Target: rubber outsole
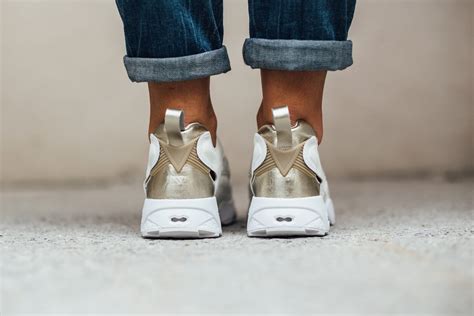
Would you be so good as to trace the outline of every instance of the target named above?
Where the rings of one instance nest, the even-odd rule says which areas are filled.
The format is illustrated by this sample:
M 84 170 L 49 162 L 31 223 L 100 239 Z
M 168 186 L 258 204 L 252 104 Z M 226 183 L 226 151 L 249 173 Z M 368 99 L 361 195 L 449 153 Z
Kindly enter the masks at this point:
M 304 236 L 324 236 L 328 234 L 331 222 L 335 221 L 334 211 L 332 203 L 325 202 L 319 195 L 315 197 L 293 198 L 271 198 L 253 197 L 250 205 L 247 229 L 247 233 L 249 237 L 281 237 Z
M 155 238 L 176 238 L 181 239 L 192 238 L 190 239 L 199 238 L 215 238 L 221 236 L 220 234 L 212 231 L 200 230 L 191 229 L 187 230 L 183 229 L 162 229 L 162 230 L 146 232 L 142 232 L 142 237 L 154 239 Z
M 182 239 L 191 238 L 214 238 L 222 235 L 222 231 L 217 202 L 215 196 L 210 198 L 192 199 L 146 199 L 144 205 L 142 213 L 141 233 L 144 238 L 178 238 Z

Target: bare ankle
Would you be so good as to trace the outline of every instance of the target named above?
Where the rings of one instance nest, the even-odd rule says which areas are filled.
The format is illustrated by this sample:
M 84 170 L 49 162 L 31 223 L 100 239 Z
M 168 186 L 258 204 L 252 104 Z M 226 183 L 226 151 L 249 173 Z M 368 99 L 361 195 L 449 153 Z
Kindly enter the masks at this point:
M 150 114 L 149 133 L 154 132 L 159 125 L 164 122 L 165 111 L 169 108 L 183 110 L 184 114 L 185 125 L 196 122 L 201 124 L 209 130 L 215 143 L 217 124 L 217 119 L 214 112 L 210 96 L 210 82 L 209 78 L 204 78 L 195 80 L 167 83 L 148 83 L 150 99 Z
M 299 120 L 303 120 L 312 126 L 316 133 L 320 143 L 323 135 L 322 106 L 322 99 L 325 79 L 326 75 L 326 71 L 285 71 L 261 70 L 263 99 L 257 115 L 257 123 L 258 127 L 272 122 L 272 108 L 278 107 L 284 105 L 289 107 L 291 121 L 293 125 Z

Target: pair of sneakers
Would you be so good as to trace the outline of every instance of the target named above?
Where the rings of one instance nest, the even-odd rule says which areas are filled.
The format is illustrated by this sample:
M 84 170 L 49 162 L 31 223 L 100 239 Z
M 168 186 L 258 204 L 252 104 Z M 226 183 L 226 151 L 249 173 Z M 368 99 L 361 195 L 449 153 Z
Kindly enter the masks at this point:
M 209 131 L 198 123 L 192 123 L 184 128 L 183 111 L 168 109 L 164 121 L 150 137 L 149 157 L 144 185 L 146 196 L 142 212 L 141 231 L 143 237 L 152 238 L 201 238 L 218 237 L 222 235 L 222 225 L 232 224 L 236 217 L 230 182 L 229 166 L 219 140 L 214 147 Z M 254 136 L 254 147 L 250 175 L 250 185 L 251 199 L 248 211 L 247 234 L 252 237 L 293 236 L 323 236 L 329 232 L 330 225 L 335 223 L 335 215 L 332 201 L 329 195 L 328 184 L 320 162 L 317 137 L 309 124 L 300 120 L 292 127 L 287 106 L 273 109 L 273 124 L 262 126 Z

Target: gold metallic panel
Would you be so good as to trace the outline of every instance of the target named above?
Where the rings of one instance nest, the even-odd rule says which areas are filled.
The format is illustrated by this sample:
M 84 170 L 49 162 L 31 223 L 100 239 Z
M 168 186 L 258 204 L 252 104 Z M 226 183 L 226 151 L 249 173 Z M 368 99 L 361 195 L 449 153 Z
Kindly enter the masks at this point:
M 310 137 L 314 136 L 314 132 L 307 122 L 300 122 L 292 130 L 292 135 L 293 147 L 285 150 L 277 148 L 277 133 L 273 127 L 268 125 L 264 126 L 259 130 L 259 134 L 265 139 L 267 147 L 267 154 L 265 159 L 261 165 L 255 170 L 252 185 L 252 189 L 256 197 L 268 197 L 291 198 L 315 196 L 319 195 L 320 189 L 320 184 L 316 175 L 306 164 L 303 157 L 303 150 L 304 144 Z
M 267 142 L 267 155 L 269 154 L 274 162 L 284 177 L 286 176 L 293 165 L 298 156 L 302 150 L 304 143 L 300 144 L 294 148 L 291 148 L 287 150 L 281 150 L 275 147 Z
M 190 164 L 185 164 L 181 171 L 178 173 L 170 163 L 157 171 L 155 175 L 151 177 L 147 185 L 147 198 L 158 199 L 179 199 L 202 198 L 210 197 L 214 195 L 214 186 L 209 174 L 204 173 Z
M 181 146 L 176 146 L 165 144 L 164 142 L 160 142 L 160 148 L 171 164 L 175 167 L 176 171 L 180 172 L 190 155 L 197 142 L 197 139 L 189 143 Z
M 259 176 L 255 176 L 253 184 L 253 191 L 256 197 L 262 197 L 296 198 L 300 197 L 319 196 L 319 184 L 316 177 L 311 177 L 296 168 L 292 168 L 286 176 L 283 176 L 277 168 L 274 168 Z
M 183 145 L 179 146 L 174 146 L 168 143 L 169 133 L 167 133 L 162 123 L 155 133 L 159 140 L 160 144 L 160 155 L 157 163 L 152 169 L 150 173 L 150 178 L 147 184 L 147 198 L 160 199 L 178 199 L 201 198 L 214 196 L 214 184 L 211 178 L 210 170 L 199 158 L 197 154 L 197 142 L 200 135 L 206 131 L 200 124 L 190 124 L 182 133 Z

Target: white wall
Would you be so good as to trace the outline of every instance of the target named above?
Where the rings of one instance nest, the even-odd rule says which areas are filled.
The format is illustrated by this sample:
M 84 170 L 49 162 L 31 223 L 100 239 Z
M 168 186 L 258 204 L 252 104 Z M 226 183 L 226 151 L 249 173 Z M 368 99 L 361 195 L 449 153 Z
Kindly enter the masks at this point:
M 113 0 L 2 0 L 3 8 L 1 18 L 3 40 L 1 49 L 2 169 L 3 183 L 65 181 L 112 181 L 118 178 L 141 177 L 144 169 L 147 142 L 146 135 L 148 110 L 146 86 L 129 83 L 121 62 L 124 51 L 122 26 Z M 325 139 L 322 147 L 323 159 L 329 176 L 436 174 L 451 172 L 463 173 L 473 168 L 472 119 L 473 115 L 474 31 L 473 24 L 474 0 L 359 0 L 351 35 L 354 43 L 354 66 L 347 71 L 329 74 L 325 97 Z M 256 111 L 260 95 L 258 71 L 247 68 L 241 59 L 241 45 L 247 34 L 246 2 L 242 0 L 225 0 L 225 41 L 231 56 L 233 71 L 213 78 L 213 97 L 219 119 L 219 132 L 228 153 L 236 182 L 246 181 Z

